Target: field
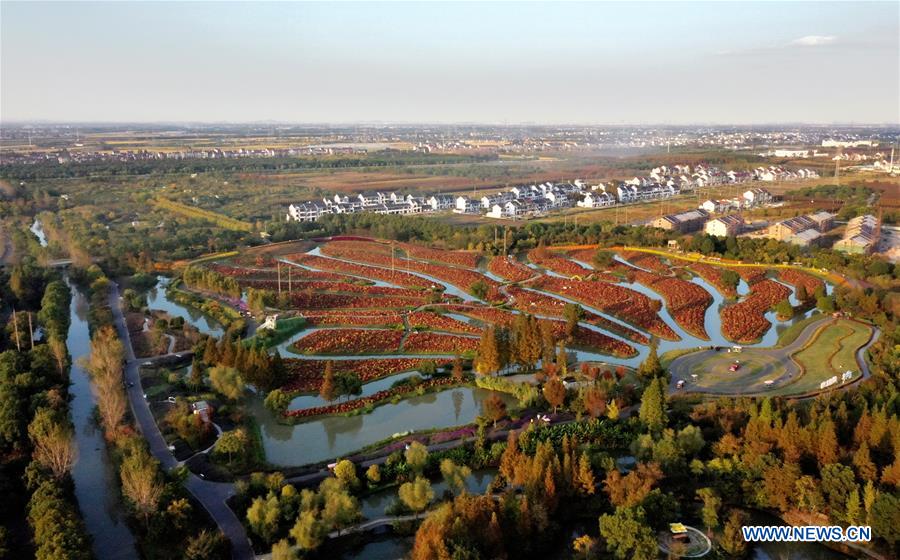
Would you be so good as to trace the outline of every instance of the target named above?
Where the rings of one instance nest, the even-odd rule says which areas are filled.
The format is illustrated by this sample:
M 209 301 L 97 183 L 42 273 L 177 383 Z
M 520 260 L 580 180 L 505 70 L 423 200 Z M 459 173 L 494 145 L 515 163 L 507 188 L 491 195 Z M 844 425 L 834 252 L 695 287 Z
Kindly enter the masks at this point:
M 384 361 L 383 367 L 366 368 L 364 380 L 371 381 L 405 371 L 424 360 L 450 361 L 456 356 L 473 359 L 485 327 L 493 325 L 510 329 L 519 314 L 528 313 L 547 325 L 554 348 L 557 343 L 633 368 L 632 361 L 654 336 L 665 341 L 678 377 L 692 380 L 694 390 L 747 394 L 767 390 L 794 393 L 820 381 L 820 373 L 800 375 L 801 368 L 791 357 L 809 342 L 822 317 L 804 320 L 784 333 L 785 347 L 765 350 L 745 349 L 739 374 L 727 371 L 733 360 L 711 350 L 700 360 L 684 351 L 699 340 L 757 340 L 772 327 L 766 316 L 774 304 L 790 296 L 792 289 L 771 279 L 777 278 L 812 293 L 823 284 L 821 279 L 797 268 L 733 267 L 750 285 L 750 293 L 743 296 L 724 290 L 729 300 L 720 312 L 722 332 L 709 332 L 704 315 L 715 298 L 702 285 L 689 281 L 692 269 L 713 280 L 727 267 L 712 262 L 696 263 L 691 267 L 674 267 L 671 255 L 618 249 L 620 258 L 652 273 L 619 261 L 599 270 L 592 266 L 594 248 L 586 247 L 537 248 L 502 259 L 473 251 L 451 251 L 424 245 L 345 236 L 327 241 L 275 244 L 196 263 L 215 277 L 235 279 L 241 288 L 257 290 L 271 313 L 305 318 L 306 326 L 279 346 L 292 375 L 285 386 L 293 390 L 315 390 L 328 359 L 365 356 Z M 840 327 L 840 334 L 824 336 L 813 353 L 832 343 L 851 327 Z M 577 325 L 566 327 L 567 315 L 577 304 L 581 304 Z M 835 368 L 847 360 L 842 349 L 835 357 Z M 856 336 L 846 336 L 846 343 L 858 346 Z M 662 319 L 664 307 L 674 320 Z M 774 388 L 763 384 L 774 378 Z M 633 281 L 649 289 L 641 291 Z M 497 276 L 483 274 L 486 268 Z M 806 369 L 820 369 L 818 363 Z
M 786 345 L 772 349 L 745 348 L 741 353 L 709 350 L 679 356 L 670 362 L 674 385 L 679 380 L 687 381 L 684 391 L 734 395 L 801 395 L 819 391 L 821 382 L 835 376 L 839 377 L 846 371 L 852 371 L 854 381 L 861 375 L 855 352 L 868 341 L 872 331 L 871 327 L 848 319 L 830 320 L 819 317 L 802 322 L 802 332 L 792 331 L 791 336 L 782 338 Z M 741 365 L 736 372 L 730 371 L 730 367 L 737 362 Z

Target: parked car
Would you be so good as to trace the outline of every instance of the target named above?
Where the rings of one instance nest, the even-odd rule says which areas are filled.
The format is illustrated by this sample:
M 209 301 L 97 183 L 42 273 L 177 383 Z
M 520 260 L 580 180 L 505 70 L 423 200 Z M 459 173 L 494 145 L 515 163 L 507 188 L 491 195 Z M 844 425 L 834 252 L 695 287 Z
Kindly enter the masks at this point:
M 729 367 L 729 371 L 734 372 L 738 371 L 740 368 L 740 363 L 736 361 Z

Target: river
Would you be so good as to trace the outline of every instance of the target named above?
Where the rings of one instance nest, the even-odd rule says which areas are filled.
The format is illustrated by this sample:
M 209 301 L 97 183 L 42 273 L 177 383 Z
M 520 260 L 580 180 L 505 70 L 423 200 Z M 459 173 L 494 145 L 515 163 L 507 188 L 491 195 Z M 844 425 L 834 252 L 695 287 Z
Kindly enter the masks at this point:
M 70 307 L 71 322 L 67 338 L 67 345 L 72 358 L 70 396 L 70 411 L 75 430 L 75 438 L 78 451 L 78 458 L 72 470 L 76 496 L 82 516 L 93 539 L 93 550 L 96 557 L 105 560 L 128 560 L 138 558 L 134 538 L 127 524 L 118 488 L 117 476 L 108 454 L 101 429 L 95 424 L 94 413 L 96 403 L 88 373 L 78 365 L 81 358 L 87 359 L 90 352 L 90 335 L 87 321 L 88 301 L 80 291 L 70 284 L 72 299 Z
M 156 286 L 148 292 L 148 308 L 152 310 L 162 310 L 174 317 L 181 317 L 187 323 L 197 328 L 201 333 L 220 338 L 225 331 L 217 322 L 195 309 L 169 300 L 166 293 L 166 289 L 171 280 L 167 277 L 159 276 Z

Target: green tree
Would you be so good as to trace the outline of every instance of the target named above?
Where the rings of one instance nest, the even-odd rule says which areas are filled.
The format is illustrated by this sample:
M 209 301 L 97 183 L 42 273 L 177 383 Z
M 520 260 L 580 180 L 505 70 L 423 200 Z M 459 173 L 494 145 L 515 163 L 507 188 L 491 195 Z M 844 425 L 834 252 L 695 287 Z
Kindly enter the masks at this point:
M 150 516 L 157 511 L 157 507 L 164 491 L 164 486 L 160 479 L 158 462 L 150 456 L 148 452 L 140 441 L 134 441 L 126 451 L 120 469 L 120 476 L 123 494 L 127 497 L 137 512 L 143 516 L 146 524 Z
M 378 464 L 372 464 L 366 471 L 366 477 L 372 486 L 377 485 L 381 480 L 381 473 Z
M 701 500 L 703 504 L 701 512 L 702 519 L 704 524 L 707 528 L 707 535 L 711 536 L 713 532 L 719 525 L 719 510 L 722 504 L 721 499 L 714 489 L 708 487 L 697 490 L 697 495 Z
M 417 476 L 414 481 L 405 483 L 399 487 L 398 493 L 400 500 L 417 515 L 429 505 L 434 496 L 434 493 L 430 483 L 425 477 Z
M 747 544 L 743 537 L 742 528 L 746 522 L 747 516 L 741 511 L 737 509 L 731 509 L 723 530 L 723 534 L 720 543 L 724 551 L 728 554 L 734 557 L 742 557 L 746 552 L 747 548 Z
M 217 366 L 209 369 L 208 372 L 212 388 L 217 392 L 229 400 L 237 400 L 243 395 L 245 386 L 244 382 L 238 370 L 233 367 Z
M 356 467 L 353 462 L 346 459 L 343 459 L 336 464 L 333 470 L 336 478 L 348 489 L 353 489 L 359 485 L 359 480 L 356 473 Z
M 226 542 L 223 535 L 218 532 L 209 531 L 204 529 L 197 534 L 188 539 L 184 554 L 185 560 L 206 560 L 214 558 L 223 558 L 226 550 Z
M 835 301 L 833 296 L 828 296 L 824 295 L 816 298 L 816 306 L 821 313 L 829 314 L 835 312 Z
M 254 499 L 247 511 L 246 517 L 252 531 L 262 539 L 266 544 L 271 543 L 278 530 L 281 517 L 281 512 L 278 497 L 271 491 L 266 498 L 258 497 Z
M 892 547 L 896 547 L 897 543 L 900 542 L 900 497 L 888 492 L 883 492 L 878 495 L 873 504 L 869 517 L 874 535 L 883 539 Z
M 268 393 L 264 401 L 264 405 L 270 410 L 278 414 L 280 414 L 286 411 L 292 400 L 290 394 L 287 393 L 279 389 L 274 389 Z
M 657 540 L 652 531 L 645 523 L 644 510 L 640 507 L 617 507 L 613 514 L 605 514 L 600 517 L 599 524 L 600 535 L 605 539 L 607 548 L 618 559 L 655 560 L 658 556 Z
M 794 315 L 794 310 L 789 301 L 787 300 L 782 300 L 775 305 L 774 310 L 776 313 L 778 318 L 782 320 L 787 320 L 791 319 Z
M 75 461 L 78 452 L 73 440 L 73 431 L 68 419 L 63 417 L 48 408 L 43 407 L 38 409 L 28 428 L 28 432 L 34 449 L 33 454 L 36 461 L 51 471 L 56 479 L 61 479 L 67 475 Z
M 667 422 L 665 407 L 665 394 L 663 386 L 662 378 L 655 378 L 649 383 L 642 396 L 639 412 L 639 417 L 643 424 L 652 432 L 658 432 L 664 428 Z
M 563 310 L 563 316 L 566 322 L 566 330 L 565 328 L 566 337 L 570 339 L 574 336 L 579 322 L 582 318 L 584 314 L 584 310 L 580 305 L 571 303 L 566 303 Z
M 649 380 L 664 375 L 665 372 L 662 367 L 658 357 L 656 344 L 654 343 L 650 345 L 648 354 L 644 361 L 639 365 L 637 372 L 638 377 L 645 380 Z
M 319 393 L 322 398 L 329 402 L 334 400 L 338 397 L 338 393 L 333 370 L 333 361 L 330 360 L 326 362 L 322 381 Z
M 440 470 L 444 480 L 451 489 L 457 493 L 465 491 L 465 484 L 466 480 L 471 474 L 471 470 L 468 466 L 462 465 L 457 465 L 452 459 L 446 458 L 440 462 Z
M 404 452 L 404 456 L 407 464 L 412 471 L 417 474 L 421 474 L 427 462 L 428 456 L 428 450 L 426 446 L 417 441 L 414 441 L 408 445 Z
M 249 443 L 246 431 L 242 428 L 223 432 L 216 443 L 214 449 L 216 453 L 226 455 L 230 463 L 234 455 L 244 453 Z
M 271 560 L 298 560 L 299 557 L 296 551 L 287 539 L 281 539 L 272 546 L 271 556 Z
M 301 550 L 308 551 L 314 550 L 320 546 L 324 540 L 327 532 L 321 520 L 317 518 L 315 510 L 307 510 L 301 512 L 297 518 L 295 523 L 289 532 L 296 544 Z

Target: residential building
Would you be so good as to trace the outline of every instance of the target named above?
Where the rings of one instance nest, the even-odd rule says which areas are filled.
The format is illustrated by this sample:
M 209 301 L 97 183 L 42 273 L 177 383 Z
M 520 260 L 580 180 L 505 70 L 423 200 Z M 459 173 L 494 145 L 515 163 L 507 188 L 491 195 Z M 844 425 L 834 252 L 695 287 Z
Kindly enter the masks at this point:
M 701 228 L 707 220 L 708 216 L 707 212 L 701 209 L 697 209 L 677 214 L 671 214 L 658 218 L 651 223 L 652 227 L 684 233 L 695 231 Z
M 744 220 L 740 215 L 734 214 L 722 216 L 706 222 L 705 227 L 705 233 L 715 236 L 723 237 L 739 235 L 744 227 Z
M 851 219 L 848 223 L 843 238 L 836 242 L 833 247 L 836 250 L 848 253 L 861 254 L 870 254 L 877 246 L 880 236 L 880 222 L 874 215 L 864 215 Z
M 816 228 L 820 233 L 824 233 L 830 230 L 834 227 L 834 215 L 828 212 L 821 211 L 807 216 L 816 224 Z

